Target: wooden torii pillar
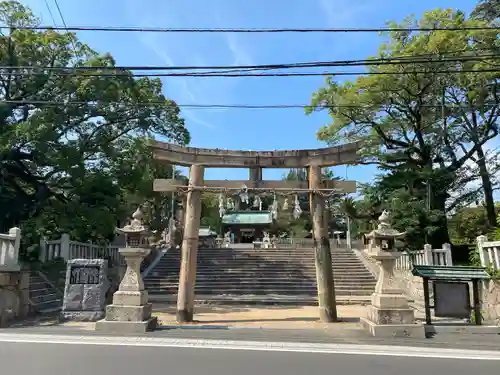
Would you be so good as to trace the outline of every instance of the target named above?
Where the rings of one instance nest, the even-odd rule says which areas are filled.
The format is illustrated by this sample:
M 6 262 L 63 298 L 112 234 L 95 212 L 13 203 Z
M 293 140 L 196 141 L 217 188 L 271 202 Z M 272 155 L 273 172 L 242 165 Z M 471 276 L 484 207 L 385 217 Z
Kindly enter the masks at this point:
M 325 200 L 321 192 L 341 191 L 345 193 L 356 192 L 356 181 L 322 181 L 321 167 L 354 163 L 358 160 L 357 152 L 358 144 L 352 144 L 321 149 L 280 151 L 245 151 L 210 149 L 184 147 L 162 142 L 153 142 L 151 146 L 156 160 L 163 161 L 170 164 L 190 167 L 190 174 L 188 186 L 183 180 L 159 179 L 154 180 L 153 190 L 157 192 L 167 192 L 176 191 L 180 188 L 188 189 L 184 216 L 184 235 L 181 251 L 181 263 L 177 307 L 177 322 L 193 322 L 194 313 L 195 289 L 199 230 L 201 217 L 201 192 L 205 189 L 239 190 L 245 185 L 249 190 L 309 192 L 313 225 L 314 252 L 318 293 L 318 303 L 320 319 L 325 322 L 332 322 L 337 320 L 334 284 L 332 271 L 331 252 L 325 213 Z M 262 168 L 304 168 L 308 168 L 309 181 L 278 181 L 262 180 Z M 223 180 L 204 181 L 204 167 L 250 168 L 249 180 L 243 181 Z

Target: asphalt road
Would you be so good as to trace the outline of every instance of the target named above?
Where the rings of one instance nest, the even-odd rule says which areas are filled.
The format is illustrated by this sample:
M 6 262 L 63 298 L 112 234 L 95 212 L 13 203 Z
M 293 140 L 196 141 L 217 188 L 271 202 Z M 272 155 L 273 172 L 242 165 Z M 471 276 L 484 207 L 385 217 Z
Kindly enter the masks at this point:
M 360 354 L 340 354 L 227 349 L 162 347 L 88 344 L 5 342 L 0 342 L 0 361 L 2 374 L 45 375 L 90 375 L 111 374 L 130 375 L 165 374 L 188 375 L 198 374 L 209 375 L 267 375 L 301 375 L 317 373 L 351 375 L 420 375 L 424 374 L 461 375 L 479 374 L 484 375 L 499 375 L 500 360 L 463 359 L 457 358 L 430 358 Z

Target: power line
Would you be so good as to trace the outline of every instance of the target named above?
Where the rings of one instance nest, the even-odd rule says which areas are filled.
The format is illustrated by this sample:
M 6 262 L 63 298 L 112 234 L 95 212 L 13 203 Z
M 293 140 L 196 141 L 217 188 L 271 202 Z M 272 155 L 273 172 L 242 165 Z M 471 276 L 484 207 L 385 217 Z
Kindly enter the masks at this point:
M 322 76 L 326 77 L 331 76 L 377 75 L 396 75 L 419 74 L 452 74 L 475 73 L 495 73 L 500 72 L 500 68 L 492 69 L 474 69 L 452 70 L 416 70 L 384 72 L 356 71 L 358 72 L 315 72 L 265 73 L 221 73 L 217 72 L 195 73 L 131 73 L 127 71 L 111 73 L 82 73 L 79 77 L 114 77 L 118 78 L 127 76 L 134 77 L 185 77 L 204 78 L 221 77 L 232 78 L 255 77 L 303 77 Z M 27 72 L 9 72 L 5 75 L 27 77 L 28 76 L 47 76 L 49 73 Z M 67 76 L 75 75 L 75 73 L 57 72 L 53 72 L 52 74 Z
M 75 31 L 123 32 L 141 32 L 164 33 L 355 33 L 388 32 L 422 32 L 445 31 L 477 31 L 500 30 L 500 27 L 493 26 L 471 27 L 420 27 L 398 28 L 301 28 L 179 28 L 149 27 L 131 26 L 127 27 L 109 26 L 67 26 L 63 27 L 45 26 L 10 26 L 2 25 L 0 29 L 38 30 Z
M 130 70 L 142 71 L 165 70 L 169 71 L 176 70 L 216 70 L 225 69 L 230 71 L 272 70 L 277 69 L 306 68 L 333 67 L 364 66 L 400 65 L 421 64 L 444 63 L 478 61 L 483 61 L 487 59 L 500 59 L 500 54 L 496 53 L 494 54 L 483 54 L 464 56 L 455 56 L 434 58 L 424 57 L 407 56 L 357 60 L 338 60 L 330 61 L 302 62 L 273 64 L 241 65 L 237 66 L 231 65 L 201 66 L 116 66 L 112 67 L 106 66 L 76 66 L 72 67 L 36 66 L 0 66 L 0 68 L 12 70 L 28 70 L 67 71 L 120 70 Z
M 62 11 L 59 5 L 58 0 L 54 0 L 55 5 L 57 9 L 59 15 L 63 24 L 64 28 L 61 29 L 64 30 L 67 32 L 69 32 L 69 30 L 64 18 Z M 77 50 L 74 42 L 72 38 L 71 41 L 71 42 L 74 52 L 76 53 Z
M 54 17 L 50 7 L 48 3 L 48 0 L 44 0 L 46 7 L 49 13 L 50 18 L 51 18 L 53 23 L 55 24 L 53 25 L 57 27 L 57 24 Z
M 61 9 L 57 0 L 54 0 L 55 5 L 59 15 L 63 24 L 64 28 L 61 28 L 62 30 L 69 31 L 63 15 Z M 60 27 L 54 26 L 57 28 L 59 28 Z
M 264 105 L 236 104 L 177 104 L 168 100 L 162 101 L 153 101 L 133 103 L 121 103 L 118 101 L 63 101 L 41 100 L 0 100 L 0 103 L 9 104 L 40 105 L 56 106 L 73 105 L 81 105 L 96 106 L 104 104 L 122 104 L 126 106 L 141 106 L 158 105 L 166 107 L 173 107 L 199 109 L 229 109 L 233 108 L 240 109 L 287 109 L 306 108 L 311 107 L 319 109 L 352 108 L 363 108 L 367 109 L 376 108 L 379 106 L 357 105 L 323 105 L 313 106 L 305 104 L 286 104 Z M 427 108 L 442 108 L 442 105 L 421 104 L 420 107 Z M 451 109 L 469 108 L 469 106 L 451 105 L 447 105 L 446 108 Z M 495 103 L 489 104 L 485 103 L 484 107 L 489 107 L 494 108 L 500 106 L 500 104 Z

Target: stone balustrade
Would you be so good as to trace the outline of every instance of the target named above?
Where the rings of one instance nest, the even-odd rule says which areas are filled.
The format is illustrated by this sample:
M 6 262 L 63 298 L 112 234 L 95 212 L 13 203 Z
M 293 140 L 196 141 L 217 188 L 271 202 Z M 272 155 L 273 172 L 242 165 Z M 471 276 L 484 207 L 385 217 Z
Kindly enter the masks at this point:
M 396 260 L 396 270 L 412 270 L 414 265 L 429 265 L 452 266 L 453 264 L 451 249 L 451 245 L 447 243 L 443 244 L 441 249 L 433 249 L 431 245 L 427 244 L 425 245 L 423 250 L 401 252 L 401 256 Z
M 500 241 L 488 241 L 488 237 L 484 235 L 477 237 L 477 248 L 479 255 L 481 266 L 486 267 L 490 267 L 495 270 L 500 270 Z
M 124 259 L 119 253 L 119 246 L 106 246 L 89 243 L 80 242 L 71 240 L 69 234 L 62 234 L 60 238 L 55 240 L 50 240 L 42 239 L 40 242 L 40 259 L 43 263 L 57 258 L 61 258 L 67 261 L 75 259 L 108 259 L 112 265 L 124 265 Z
M 7 234 L 0 234 L 0 271 L 20 271 L 19 256 L 19 250 L 21 238 L 21 230 L 18 228 L 11 228 Z

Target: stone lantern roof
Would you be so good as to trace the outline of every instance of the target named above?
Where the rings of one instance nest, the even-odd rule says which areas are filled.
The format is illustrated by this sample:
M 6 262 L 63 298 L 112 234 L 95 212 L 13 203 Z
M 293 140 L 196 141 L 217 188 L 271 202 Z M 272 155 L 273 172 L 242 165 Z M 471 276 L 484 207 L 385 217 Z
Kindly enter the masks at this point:
M 406 235 L 406 231 L 404 232 L 400 232 L 392 228 L 390 222 L 390 213 L 386 210 L 384 210 L 378 219 L 379 221 L 378 227 L 366 235 L 367 238 L 388 239 L 396 239 L 404 237 Z
M 139 206 L 136 211 L 132 215 L 132 219 L 130 223 L 122 228 L 117 228 L 117 232 L 125 234 L 145 234 L 149 232 L 149 228 L 143 223 L 144 214 Z

